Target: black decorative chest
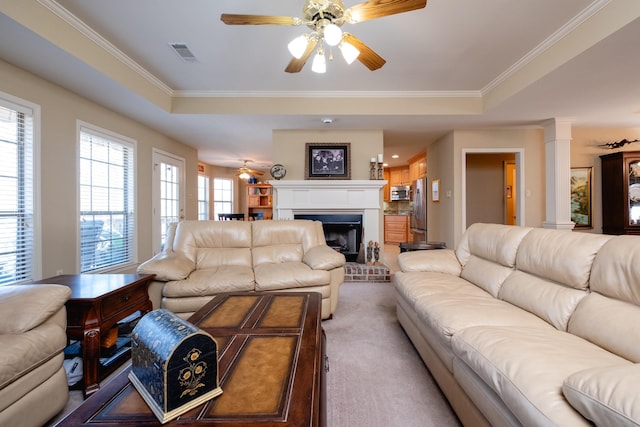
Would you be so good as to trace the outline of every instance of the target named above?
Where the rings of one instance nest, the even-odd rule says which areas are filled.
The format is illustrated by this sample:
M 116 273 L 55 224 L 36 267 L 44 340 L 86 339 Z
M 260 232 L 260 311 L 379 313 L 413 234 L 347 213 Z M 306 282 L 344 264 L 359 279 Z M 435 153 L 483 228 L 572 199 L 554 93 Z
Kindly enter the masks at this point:
M 159 309 L 146 314 L 138 323 L 132 332 L 132 366 L 129 378 L 150 408 L 162 424 L 223 393 L 218 384 L 218 372 L 217 343 L 212 336 L 169 311 L 164 309 Z

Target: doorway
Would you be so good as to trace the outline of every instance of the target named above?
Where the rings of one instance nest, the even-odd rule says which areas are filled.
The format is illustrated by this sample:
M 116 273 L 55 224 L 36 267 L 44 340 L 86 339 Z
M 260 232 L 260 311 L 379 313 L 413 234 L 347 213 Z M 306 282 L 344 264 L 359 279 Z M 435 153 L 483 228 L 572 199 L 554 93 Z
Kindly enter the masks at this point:
M 524 157 L 524 149 L 462 149 L 462 198 L 461 202 L 462 232 L 470 225 L 477 222 L 524 225 L 524 201 L 523 197 L 524 175 L 523 171 Z

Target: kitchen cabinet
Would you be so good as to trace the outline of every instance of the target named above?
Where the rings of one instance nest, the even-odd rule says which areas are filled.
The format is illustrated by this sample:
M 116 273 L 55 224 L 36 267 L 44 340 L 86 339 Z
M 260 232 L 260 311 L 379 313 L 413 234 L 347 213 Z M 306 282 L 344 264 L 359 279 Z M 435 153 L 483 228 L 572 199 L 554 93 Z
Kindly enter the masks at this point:
M 411 182 L 426 176 L 426 153 L 422 153 L 412 158 L 409 162 L 409 178 Z
M 390 186 L 403 185 L 410 185 L 409 170 L 409 166 L 402 166 L 400 167 L 396 167 L 390 168 Z
M 383 179 L 387 181 L 383 188 L 383 200 L 386 201 L 390 201 L 390 173 L 388 168 L 387 168 L 383 170 Z
M 409 241 L 409 215 L 384 215 L 384 239 L 385 243 L 400 243 Z
M 603 234 L 627 234 L 640 235 L 640 151 L 630 151 L 628 152 L 621 152 L 600 156 L 602 168 L 602 200 Z

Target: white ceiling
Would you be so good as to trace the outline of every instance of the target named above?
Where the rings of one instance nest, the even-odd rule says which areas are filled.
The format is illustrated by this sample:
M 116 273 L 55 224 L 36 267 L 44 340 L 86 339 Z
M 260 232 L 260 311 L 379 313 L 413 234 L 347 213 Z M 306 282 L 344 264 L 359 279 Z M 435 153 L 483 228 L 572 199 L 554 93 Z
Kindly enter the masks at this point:
M 346 65 L 337 51 L 324 76 L 311 72 L 309 63 L 298 75 L 283 72 L 290 59 L 286 46 L 291 39 L 309 30 L 305 27 L 255 26 L 225 26 L 218 17 L 223 13 L 301 16 L 303 0 L 279 0 L 24 0 L 0 3 L 0 58 L 5 60 L 136 119 L 198 149 L 201 161 L 222 166 L 240 166 L 242 159 L 252 159 L 254 168 L 270 166 L 273 129 L 383 129 L 385 142 L 385 161 L 398 152 L 400 164 L 452 129 L 476 129 L 510 126 L 535 126 L 552 117 L 570 118 L 579 127 L 640 127 L 640 56 L 637 52 L 640 35 L 640 1 L 631 0 L 429 0 L 424 9 L 345 26 L 343 30 L 351 32 L 388 61 L 374 73 L 358 62 Z M 186 43 L 198 60 L 192 63 L 183 62 L 168 45 L 173 42 Z M 335 121 L 328 126 L 321 121 L 328 116 Z M 348 8 L 359 1 L 344 0 Z

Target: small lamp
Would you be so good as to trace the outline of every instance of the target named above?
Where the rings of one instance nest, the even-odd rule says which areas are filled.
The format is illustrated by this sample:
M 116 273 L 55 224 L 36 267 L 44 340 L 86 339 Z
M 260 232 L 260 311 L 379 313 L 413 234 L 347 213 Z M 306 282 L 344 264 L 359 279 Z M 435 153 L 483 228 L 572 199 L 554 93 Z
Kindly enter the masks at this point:
M 324 51 L 322 49 L 318 49 L 317 53 L 314 58 L 312 64 L 312 71 L 318 73 L 325 73 L 326 71 L 326 60 L 324 55 Z

